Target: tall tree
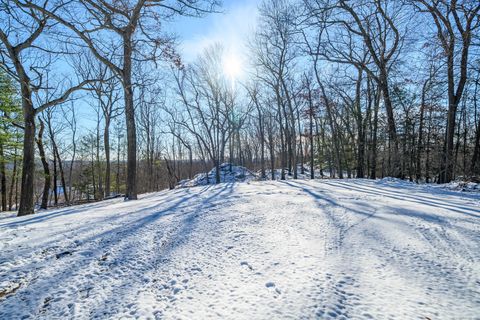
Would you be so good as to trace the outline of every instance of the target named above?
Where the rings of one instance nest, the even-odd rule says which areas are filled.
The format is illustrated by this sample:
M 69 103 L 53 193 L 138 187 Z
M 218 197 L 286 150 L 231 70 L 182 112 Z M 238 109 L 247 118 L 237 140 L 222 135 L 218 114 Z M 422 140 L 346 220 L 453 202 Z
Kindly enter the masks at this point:
M 1 210 L 5 211 L 8 209 L 7 204 L 7 184 L 6 163 L 16 156 L 16 145 L 17 133 L 14 127 L 18 118 L 20 109 L 18 104 L 17 91 L 11 78 L 0 67 L 0 180 L 1 202 Z M 11 154 L 13 149 L 15 153 Z
M 219 4 L 217 0 L 211 0 L 187 2 L 181 0 L 170 2 L 166 2 L 155 0 L 130 0 L 119 2 L 88 0 L 80 0 L 76 2 L 64 1 L 66 5 L 59 14 L 53 9 L 36 5 L 33 1 L 24 0 L 25 5 L 40 11 L 72 30 L 88 47 L 96 58 L 107 66 L 120 79 L 123 89 L 124 103 L 127 133 L 127 188 L 125 198 L 131 200 L 137 199 L 137 139 L 134 102 L 134 85 L 132 81 L 133 73 L 132 69 L 134 54 L 137 60 L 148 60 L 155 61 L 160 58 L 164 58 L 175 61 L 179 60 L 171 45 L 170 40 L 159 32 L 161 21 L 173 15 L 183 15 L 200 16 L 213 11 Z M 114 46 L 104 47 L 105 33 L 109 33 L 114 39 Z M 116 59 L 111 59 L 112 55 L 111 48 L 114 48 Z M 71 15 L 72 11 L 78 14 Z M 145 52 L 145 47 L 149 48 Z
M 62 52 L 56 51 L 49 42 L 55 40 L 52 35 L 55 34 L 55 23 L 45 14 L 36 10 L 26 10 L 16 1 L 9 1 L 9 3 L 1 6 L 1 16 L 8 16 L 0 24 L 0 40 L 1 44 L 0 53 L 2 60 L 6 61 L 5 66 L 8 73 L 19 83 L 21 95 L 24 131 L 23 140 L 23 152 L 22 175 L 20 202 L 18 214 L 20 216 L 34 213 L 34 191 L 35 181 L 34 177 L 35 167 L 35 116 L 48 108 L 58 105 L 68 99 L 75 91 L 83 89 L 91 80 L 83 80 L 73 86 L 68 81 L 63 83 L 64 88 L 61 93 L 36 106 L 34 96 L 41 93 L 44 88 L 44 77 L 53 58 L 62 55 Z M 48 1 L 43 1 L 37 6 L 44 9 L 47 5 Z
M 436 35 L 445 57 L 447 66 L 447 81 L 448 101 L 447 124 L 443 154 L 438 182 L 443 183 L 450 182 L 454 177 L 454 140 L 457 112 L 458 107 L 463 95 L 468 75 L 467 71 L 468 67 L 469 53 L 474 35 L 480 26 L 480 3 L 477 1 L 466 0 L 462 1 L 452 0 L 448 1 L 414 0 L 412 2 L 419 11 L 428 14 L 431 18 L 436 28 Z

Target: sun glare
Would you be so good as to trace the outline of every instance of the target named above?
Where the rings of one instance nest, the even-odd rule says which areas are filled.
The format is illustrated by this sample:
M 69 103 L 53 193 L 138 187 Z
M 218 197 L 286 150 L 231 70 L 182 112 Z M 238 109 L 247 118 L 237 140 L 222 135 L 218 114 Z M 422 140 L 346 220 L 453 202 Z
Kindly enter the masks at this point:
M 242 64 L 240 59 L 238 56 L 231 54 L 227 55 L 225 55 L 223 59 L 223 71 L 228 78 L 233 82 L 238 79 L 241 75 L 242 71 Z

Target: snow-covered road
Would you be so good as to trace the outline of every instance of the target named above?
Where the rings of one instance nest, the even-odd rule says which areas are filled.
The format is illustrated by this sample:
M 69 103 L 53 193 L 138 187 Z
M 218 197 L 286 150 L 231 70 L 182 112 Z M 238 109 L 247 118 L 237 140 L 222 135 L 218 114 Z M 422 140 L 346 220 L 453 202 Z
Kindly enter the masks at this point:
M 480 196 L 394 181 L 342 180 L 290 181 L 242 183 L 190 188 L 145 195 L 138 201 L 124 202 L 118 199 L 87 205 L 48 211 L 21 218 L 4 218 L 0 220 L 0 319 L 36 318 L 41 319 L 139 318 L 166 319 L 313 319 L 317 318 L 358 319 L 480 319 Z

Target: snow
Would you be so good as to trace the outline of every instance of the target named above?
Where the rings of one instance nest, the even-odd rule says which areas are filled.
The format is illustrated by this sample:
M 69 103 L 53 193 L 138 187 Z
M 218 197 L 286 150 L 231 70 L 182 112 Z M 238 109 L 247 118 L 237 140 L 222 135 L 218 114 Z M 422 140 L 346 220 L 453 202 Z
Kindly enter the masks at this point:
M 305 319 L 309 318 L 364 319 L 372 318 L 383 319 L 476 319 L 480 313 L 480 195 L 390 180 L 358 180 L 300 180 L 234 183 L 186 188 L 143 195 L 138 201 L 111 200 L 81 206 L 46 211 L 20 218 L 7 217 L 0 219 L 0 319 L 34 318 L 39 319 L 97 318 L 104 319 L 136 318 L 147 319 Z
M 456 182 L 451 182 L 443 186 L 447 189 L 454 190 L 456 190 L 466 192 L 480 192 L 480 183 L 464 181 L 454 181 Z
M 220 179 L 221 183 L 232 182 L 248 182 L 257 179 L 257 176 L 253 172 L 246 168 L 242 166 L 231 165 L 230 163 L 223 163 L 219 166 L 220 168 Z M 216 169 L 215 167 L 210 171 L 208 173 L 208 180 L 207 178 L 207 174 L 203 173 L 200 173 L 194 176 L 193 179 L 187 179 L 179 181 L 176 188 L 181 188 L 198 186 L 202 186 L 210 184 L 215 184 L 216 178 Z
M 299 163 L 297 166 L 297 179 L 310 179 L 311 175 L 310 174 L 310 166 L 306 163 L 303 168 L 303 174 L 302 171 L 302 167 Z M 317 166 L 314 170 L 314 174 L 315 178 L 329 178 L 329 172 L 324 170 L 322 175 L 320 170 Z M 285 179 L 290 180 L 294 178 L 294 174 L 293 170 L 289 173 L 288 169 L 285 167 Z M 281 180 L 281 170 L 281 168 L 274 169 L 274 176 L 276 180 Z M 271 178 L 272 170 L 267 168 L 266 168 L 265 172 L 266 172 L 265 176 L 269 179 Z M 257 177 L 261 177 L 261 172 L 260 169 L 257 173 Z M 261 179 L 256 179 L 259 180 Z

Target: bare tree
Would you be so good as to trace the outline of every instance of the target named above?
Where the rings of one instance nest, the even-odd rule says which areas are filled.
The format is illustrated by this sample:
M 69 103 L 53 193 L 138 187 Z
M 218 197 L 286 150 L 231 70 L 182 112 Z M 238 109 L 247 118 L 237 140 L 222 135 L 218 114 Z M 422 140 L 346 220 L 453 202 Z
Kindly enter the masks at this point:
M 285 170 L 288 166 L 289 173 L 293 169 L 293 175 L 296 180 L 297 176 L 297 156 L 296 115 L 292 91 L 291 93 L 292 70 L 294 66 L 294 59 L 296 58 L 295 35 L 295 8 L 293 4 L 285 0 L 286 1 L 265 1 L 260 8 L 261 15 L 261 19 L 254 39 L 250 46 L 253 52 L 253 62 L 258 71 L 256 77 L 270 87 L 275 95 L 277 111 L 277 116 L 280 126 L 280 137 L 282 152 L 281 180 L 285 179 Z
M 183 120 L 178 122 L 196 138 L 199 146 L 205 150 L 214 165 L 216 174 L 215 177 L 216 183 L 220 183 L 220 164 L 221 160 L 224 156 L 225 147 L 233 132 L 233 129 L 229 111 L 233 109 L 231 105 L 234 101 L 227 98 L 228 92 L 228 85 L 224 76 L 222 76 L 222 65 L 223 47 L 216 45 L 207 49 L 195 65 L 190 68 L 184 69 L 175 74 L 177 86 L 177 92 L 181 102 L 185 108 L 185 114 Z M 242 120 L 238 122 L 239 127 L 245 120 Z
M 49 164 L 46 158 L 43 142 L 44 125 L 43 121 L 39 118 L 39 122 L 40 126 L 39 127 L 38 136 L 36 141 L 39 151 L 40 157 L 42 164 L 44 172 L 44 186 L 42 194 L 42 199 L 40 207 L 42 209 L 47 209 L 50 191 L 51 182 L 51 178 L 50 173 Z
M 76 2 L 70 9 L 64 10 L 59 14 L 54 10 L 39 6 L 31 1 L 25 1 L 26 6 L 40 11 L 72 30 L 89 48 L 97 59 L 106 65 L 121 80 L 123 91 L 127 133 L 127 184 L 126 199 L 137 200 L 137 179 L 136 175 L 137 155 L 137 144 L 134 103 L 134 85 L 132 81 L 132 64 L 135 53 L 138 60 L 156 60 L 162 57 L 178 63 L 179 59 L 170 44 L 170 40 L 158 32 L 161 20 L 176 14 L 199 16 L 214 11 L 218 4 L 217 0 L 188 2 L 180 1 L 166 2 L 154 0 L 135 0 L 111 3 L 107 1 L 79 0 L 83 14 L 71 14 L 76 11 Z M 119 50 L 115 52 L 117 59 L 111 60 L 112 53 L 103 44 L 105 32 L 110 32 L 118 45 L 112 47 Z M 154 29 L 151 25 L 147 28 L 149 24 L 157 25 Z M 147 46 L 150 50 L 144 51 Z
M 45 73 L 54 55 L 60 55 L 61 53 L 50 47 L 48 41 L 52 39 L 50 35 L 54 33 L 55 23 L 49 19 L 47 15 L 35 10 L 25 10 L 15 1 L 8 4 L 2 2 L 2 10 L 8 11 L 8 20 L 1 23 L 0 28 L 0 40 L 2 45 L 0 49 L 0 56 L 7 70 L 20 84 L 24 127 L 23 153 L 22 176 L 20 200 L 20 205 L 18 211 L 19 216 L 34 213 L 34 188 L 35 182 L 34 178 L 35 164 L 35 117 L 44 110 L 57 105 L 68 99 L 70 95 L 76 91 L 84 88 L 92 80 L 85 80 L 73 85 L 64 82 L 62 92 L 38 106 L 34 105 L 34 94 L 42 94 Z M 37 6 L 44 9 L 47 5 L 48 1 L 44 1 Z
M 448 1 L 415 0 L 411 1 L 418 10 L 429 15 L 433 21 L 436 28 L 436 35 L 440 46 L 443 50 L 447 65 L 448 103 L 447 124 L 442 163 L 438 183 L 444 183 L 449 182 L 453 179 L 454 165 L 453 153 L 454 149 L 454 139 L 457 111 L 458 107 L 463 95 L 467 79 L 467 73 L 469 54 L 474 33 L 480 26 L 480 3 L 473 1 L 458 1 L 454 0 Z

